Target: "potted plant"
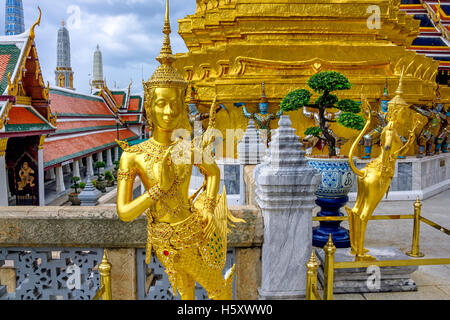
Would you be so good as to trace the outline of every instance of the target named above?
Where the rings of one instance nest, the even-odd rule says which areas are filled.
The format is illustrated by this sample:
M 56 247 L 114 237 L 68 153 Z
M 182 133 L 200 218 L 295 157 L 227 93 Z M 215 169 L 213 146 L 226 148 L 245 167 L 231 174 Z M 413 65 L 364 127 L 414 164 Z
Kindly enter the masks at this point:
M 113 174 L 116 180 L 117 178 L 117 173 L 119 169 L 120 161 L 117 160 L 113 162 L 114 165 Z
M 362 130 L 366 122 L 360 114 L 361 110 L 360 102 L 349 99 L 341 100 L 332 92 L 351 89 L 352 85 L 345 76 L 340 73 L 331 71 L 314 74 L 307 83 L 312 90 L 320 96 L 311 104 L 312 93 L 305 89 L 294 90 L 284 97 L 280 105 L 282 111 L 287 112 L 302 109 L 305 116 L 315 119 L 317 125 L 306 129 L 305 136 L 312 141 L 321 142 L 328 147 L 328 156 L 316 157 L 308 157 L 308 164 L 322 173 L 322 181 L 316 192 L 317 198 L 316 202 L 322 209 L 318 216 L 343 216 L 339 209 L 348 202 L 348 195 L 356 178 L 349 165 L 348 159 L 338 155 L 337 148 L 346 142 L 343 138 L 338 137 L 331 128 L 331 123 L 337 123 L 344 127 L 356 130 Z M 341 227 L 339 222 L 321 222 L 320 227 L 313 229 L 313 246 L 324 247 L 331 232 L 336 247 L 346 248 L 350 246 L 349 231 Z M 304 108 L 311 108 L 314 112 L 309 112 Z M 333 109 L 338 111 L 332 113 Z
M 107 182 L 107 186 L 110 187 L 114 186 L 115 180 L 116 180 L 114 176 L 111 172 L 112 171 L 107 170 L 104 175 L 105 175 L 105 178 Z
M 73 204 L 71 205 L 77 206 L 81 205 L 81 201 L 78 198 L 78 196 L 81 191 L 81 183 L 79 182 L 81 179 L 80 177 L 76 176 L 75 176 L 71 178 L 72 183 L 71 188 L 74 189 L 74 192 L 68 194 L 69 201 Z
M 98 161 L 94 163 L 94 169 L 98 170 L 97 171 L 97 178 L 96 182 L 95 187 L 102 192 L 106 192 L 107 182 L 106 180 L 105 182 L 104 174 L 100 172 L 100 169 L 106 167 L 106 163 L 102 161 Z

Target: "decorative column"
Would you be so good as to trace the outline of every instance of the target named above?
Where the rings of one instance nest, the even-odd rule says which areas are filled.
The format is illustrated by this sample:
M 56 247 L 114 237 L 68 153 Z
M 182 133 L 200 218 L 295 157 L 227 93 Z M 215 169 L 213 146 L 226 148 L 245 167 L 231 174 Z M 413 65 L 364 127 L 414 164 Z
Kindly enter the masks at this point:
M 62 166 L 64 175 L 66 172 L 67 174 L 71 173 L 71 171 L 70 164 L 69 164 Z
M 264 241 L 262 249 L 262 283 L 259 292 L 260 299 L 301 299 L 306 297 L 307 263 L 311 255 L 312 249 L 312 211 L 315 206 L 315 192 L 322 176 L 317 171 L 307 166 L 307 160 L 301 144 L 292 127 L 289 116 L 282 116 L 279 122 L 279 127 L 273 136 L 265 162 L 257 166 L 254 171 L 255 182 L 257 186 L 256 195 L 256 201 L 262 211 L 264 222 Z
M 88 177 L 90 177 L 94 176 L 94 174 L 93 159 L 92 155 L 89 155 L 86 160 L 87 167 L 87 171 L 86 173 Z
M 103 154 L 104 153 L 101 152 L 97 153 L 97 161 L 103 161 Z
M 246 165 L 255 165 L 260 164 L 263 160 L 266 154 L 267 149 L 265 144 L 262 141 L 253 119 L 250 119 L 245 133 L 242 139 L 237 147 L 239 160 L 240 164 L 240 205 L 246 205 L 246 188 L 244 178 L 244 169 Z
M 106 150 L 106 166 L 107 168 L 111 168 L 113 165 L 112 158 L 111 149 L 107 149 L 109 150 Z
M 53 169 L 48 170 L 49 174 L 49 179 L 52 180 L 56 180 L 56 177 L 55 168 L 51 168 Z
M 73 177 L 80 177 L 81 179 L 80 170 L 80 165 L 79 160 L 75 160 L 73 164 Z
M 119 155 L 119 147 L 115 147 L 114 150 L 114 161 L 118 161 L 120 160 Z
M 62 166 L 59 166 L 55 168 L 56 174 L 56 193 L 59 194 L 65 192 L 66 188 L 65 190 L 64 177 L 63 170 Z
M 8 190 L 8 177 L 6 167 L 6 153 L 8 138 L 3 138 L 5 139 L 0 139 L 0 188 L 3 190 Z M 7 206 L 9 205 L 8 200 L 8 193 L 6 192 L 0 192 L 0 206 Z
M 43 152 L 44 144 L 46 136 L 42 135 L 40 138 L 40 140 L 38 148 L 38 178 L 39 200 L 39 206 L 45 206 L 45 188 L 44 167 L 44 157 Z

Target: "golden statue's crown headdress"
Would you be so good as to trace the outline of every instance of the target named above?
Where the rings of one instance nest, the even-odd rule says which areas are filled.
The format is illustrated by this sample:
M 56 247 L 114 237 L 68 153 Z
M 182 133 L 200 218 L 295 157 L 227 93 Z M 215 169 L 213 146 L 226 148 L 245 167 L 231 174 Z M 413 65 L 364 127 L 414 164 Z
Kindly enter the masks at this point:
M 145 87 L 148 89 L 154 88 L 169 87 L 181 88 L 186 89 L 188 84 L 180 73 L 173 65 L 176 59 L 172 52 L 171 44 L 170 39 L 171 29 L 169 17 L 169 0 L 166 0 L 166 7 L 165 20 L 163 30 L 164 38 L 162 47 L 160 53 L 157 57 L 156 60 L 160 62 L 161 65 L 156 69 L 154 73 L 149 80 L 145 83 Z
M 399 82 L 399 85 L 395 93 L 395 97 L 391 100 L 388 103 L 389 106 L 394 106 L 392 107 L 404 105 L 402 106 L 408 106 L 409 104 L 404 100 L 403 95 L 403 89 L 404 75 L 405 71 L 404 67 L 403 67 Z
M 262 85 L 262 93 L 260 101 L 260 103 L 268 103 L 268 100 L 266 96 L 265 87 L 265 83 L 263 80 Z

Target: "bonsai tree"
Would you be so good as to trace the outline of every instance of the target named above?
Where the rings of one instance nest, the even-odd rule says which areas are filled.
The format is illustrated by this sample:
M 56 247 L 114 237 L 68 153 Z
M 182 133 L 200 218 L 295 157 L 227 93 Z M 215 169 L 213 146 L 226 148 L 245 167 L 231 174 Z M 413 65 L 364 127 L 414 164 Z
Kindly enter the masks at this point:
M 102 181 L 103 180 L 103 176 L 104 175 L 100 174 L 100 168 L 104 168 L 106 167 L 106 163 L 102 161 L 98 161 L 94 163 L 94 169 L 98 170 L 97 171 L 98 181 Z
M 68 196 L 69 201 L 74 205 L 77 206 L 81 204 L 81 202 L 78 197 L 79 191 L 78 193 L 79 188 L 80 190 L 84 188 L 85 184 L 83 182 L 80 182 L 81 178 L 77 176 L 73 176 L 71 180 L 72 182 L 71 189 L 72 187 L 75 191 L 74 193 L 70 193 Z
M 109 185 L 112 186 L 114 185 L 115 180 L 116 180 L 114 176 L 111 172 L 111 171 L 107 170 L 109 171 L 106 171 L 104 175 L 105 175 L 105 179 L 107 180 Z
M 73 184 L 72 183 L 71 189 L 72 187 L 75 191 L 75 194 L 79 194 L 78 189 L 82 189 L 81 187 L 81 183 L 78 182 L 82 179 L 80 177 L 74 176 L 71 180 Z
M 117 170 L 119 169 L 120 161 L 117 160 L 113 162 L 114 166 L 114 170 L 118 171 Z
M 362 130 L 365 124 L 365 119 L 361 116 L 357 114 L 361 112 L 360 102 L 349 99 L 340 100 L 332 92 L 339 90 L 346 90 L 351 89 L 352 85 L 345 76 L 340 73 L 332 71 L 318 73 L 314 75 L 308 80 L 307 84 L 314 92 L 320 94 L 314 104 L 309 103 L 313 94 L 309 91 L 305 89 L 294 90 L 284 97 L 280 105 L 282 111 L 287 112 L 297 110 L 306 107 L 316 109 L 319 117 L 318 125 L 307 129 L 304 135 L 311 135 L 316 137 L 325 142 L 328 147 L 328 154 L 330 158 L 336 156 L 336 139 L 331 130 L 329 123 L 335 122 L 347 128 L 358 130 Z M 330 120 L 326 116 L 326 112 L 331 109 L 337 109 L 341 111 L 339 118 Z

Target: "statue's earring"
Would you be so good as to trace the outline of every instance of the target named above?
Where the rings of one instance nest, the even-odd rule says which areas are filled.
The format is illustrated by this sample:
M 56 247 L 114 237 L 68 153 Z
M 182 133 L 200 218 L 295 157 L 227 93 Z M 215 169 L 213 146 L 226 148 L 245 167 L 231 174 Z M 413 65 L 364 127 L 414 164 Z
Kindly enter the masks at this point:
M 150 117 L 148 120 L 148 123 L 149 131 L 153 132 L 154 128 L 154 125 Z

